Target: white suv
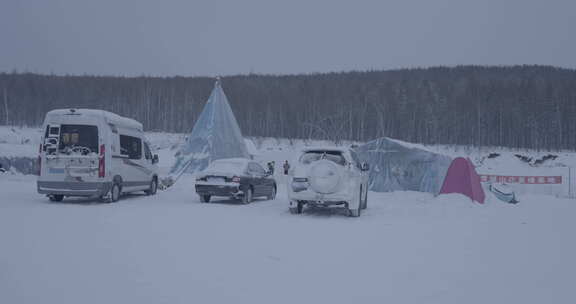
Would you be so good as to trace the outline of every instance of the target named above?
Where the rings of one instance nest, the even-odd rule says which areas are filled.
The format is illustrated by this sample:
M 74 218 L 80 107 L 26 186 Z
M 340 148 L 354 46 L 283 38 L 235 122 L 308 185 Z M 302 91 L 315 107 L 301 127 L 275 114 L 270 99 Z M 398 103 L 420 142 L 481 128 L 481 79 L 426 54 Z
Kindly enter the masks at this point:
M 354 217 L 360 216 L 361 210 L 367 208 L 368 178 L 368 164 L 360 163 L 355 152 L 349 148 L 339 147 L 305 148 L 289 173 L 288 184 L 289 210 L 295 214 L 302 213 L 304 205 L 322 206 L 323 207 L 343 205 L 348 209 L 348 215 Z

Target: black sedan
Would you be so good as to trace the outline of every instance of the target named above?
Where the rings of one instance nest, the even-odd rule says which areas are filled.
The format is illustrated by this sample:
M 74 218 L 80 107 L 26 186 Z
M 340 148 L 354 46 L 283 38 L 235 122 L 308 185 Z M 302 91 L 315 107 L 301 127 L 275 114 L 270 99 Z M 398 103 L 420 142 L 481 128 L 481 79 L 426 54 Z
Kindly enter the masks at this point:
M 255 197 L 265 197 L 270 200 L 274 199 L 276 195 L 277 187 L 276 183 L 273 177 L 258 163 L 248 159 L 235 158 L 217 160 L 211 163 L 209 167 L 198 175 L 195 187 L 197 192 L 200 197 L 201 202 L 209 202 L 212 196 L 230 197 L 236 199 L 241 199 L 242 203 L 247 204 L 251 202 Z

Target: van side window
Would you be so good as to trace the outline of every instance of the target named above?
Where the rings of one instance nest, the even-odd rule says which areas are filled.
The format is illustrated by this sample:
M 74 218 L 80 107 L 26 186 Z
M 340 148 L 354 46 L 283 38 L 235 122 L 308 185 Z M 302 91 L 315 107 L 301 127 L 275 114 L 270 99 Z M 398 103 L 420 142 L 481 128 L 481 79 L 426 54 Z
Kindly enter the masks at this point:
M 140 138 L 124 135 L 120 135 L 120 151 L 121 155 L 127 156 L 131 159 L 142 159 L 142 142 Z
M 59 135 L 60 129 L 59 131 L 59 127 L 50 127 L 50 135 L 57 135 L 55 136 Z
M 152 158 L 152 154 L 148 144 L 145 141 L 144 144 L 145 157 L 147 160 L 151 160 Z

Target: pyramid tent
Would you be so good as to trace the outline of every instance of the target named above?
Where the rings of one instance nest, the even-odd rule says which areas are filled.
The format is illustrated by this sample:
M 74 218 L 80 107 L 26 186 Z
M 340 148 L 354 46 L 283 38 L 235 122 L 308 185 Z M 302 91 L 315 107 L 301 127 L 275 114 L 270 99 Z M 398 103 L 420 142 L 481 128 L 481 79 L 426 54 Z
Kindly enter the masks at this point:
M 218 79 L 214 88 L 204 108 L 194 126 L 191 133 L 176 154 L 176 161 L 170 172 L 170 177 L 177 179 L 183 172 L 192 173 L 203 170 L 214 160 L 226 158 L 249 158 L 249 154 L 238 124 Z
M 355 150 L 360 161 L 368 163 L 370 166 L 369 178 L 370 182 L 369 187 L 371 191 L 381 192 L 400 191 L 414 191 L 427 192 L 438 194 L 451 161 L 450 157 L 433 152 L 428 150 L 422 146 L 384 137 L 372 141 L 358 147 Z
M 440 192 L 441 194 L 456 193 L 464 194 L 474 201 L 483 204 L 485 200 L 485 194 L 481 185 L 480 177 L 475 170 L 474 166 L 470 160 L 466 158 L 459 157 L 454 159 L 448 170 Z

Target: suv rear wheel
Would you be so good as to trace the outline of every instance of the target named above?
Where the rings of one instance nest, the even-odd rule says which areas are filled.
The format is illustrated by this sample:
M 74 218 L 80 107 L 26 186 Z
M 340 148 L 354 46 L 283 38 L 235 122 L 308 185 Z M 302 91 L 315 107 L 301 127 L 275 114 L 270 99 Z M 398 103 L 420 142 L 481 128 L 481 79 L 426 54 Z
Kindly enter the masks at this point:
M 365 208 L 363 208 L 362 192 L 363 192 L 361 188 L 360 193 L 359 200 L 359 204 L 357 209 L 348 209 L 348 216 L 351 217 L 359 217 L 361 214 L 361 210 Z
M 301 214 L 303 210 L 303 207 L 304 203 L 299 201 L 296 203 L 296 207 L 292 208 L 289 208 L 290 212 L 293 214 Z
M 368 189 L 365 189 L 364 198 L 362 206 L 362 209 L 366 209 L 367 207 L 368 193 Z
M 65 195 L 56 194 L 55 195 L 51 195 L 49 196 L 49 200 L 55 202 L 59 202 L 63 200 L 64 196 Z

